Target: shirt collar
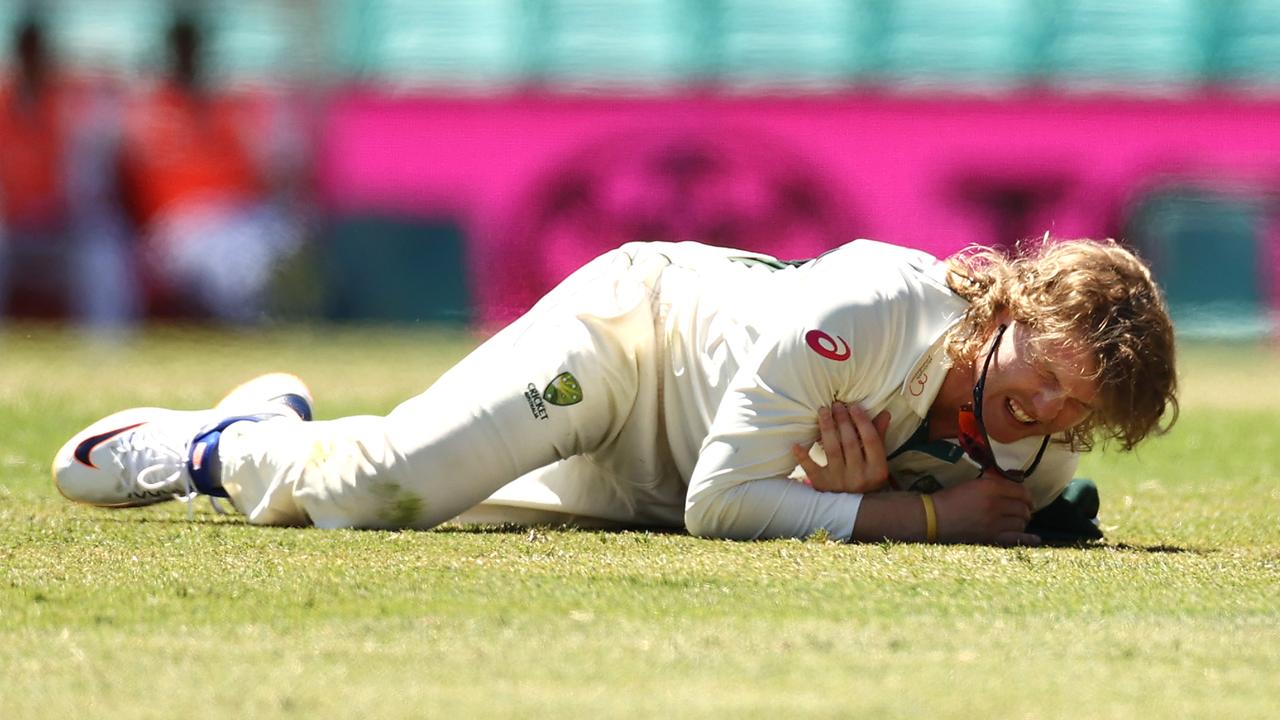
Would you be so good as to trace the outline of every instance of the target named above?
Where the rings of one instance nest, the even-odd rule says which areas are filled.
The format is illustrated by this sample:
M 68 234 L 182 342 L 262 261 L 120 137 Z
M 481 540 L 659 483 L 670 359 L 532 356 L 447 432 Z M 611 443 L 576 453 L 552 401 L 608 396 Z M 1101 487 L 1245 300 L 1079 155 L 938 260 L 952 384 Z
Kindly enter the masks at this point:
M 908 373 L 900 391 L 912 411 L 920 417 L 927 417 L 931 406 L 941 388 L 942 383 L 951 364 L 945 349 L 948 327 L 919 358 Z

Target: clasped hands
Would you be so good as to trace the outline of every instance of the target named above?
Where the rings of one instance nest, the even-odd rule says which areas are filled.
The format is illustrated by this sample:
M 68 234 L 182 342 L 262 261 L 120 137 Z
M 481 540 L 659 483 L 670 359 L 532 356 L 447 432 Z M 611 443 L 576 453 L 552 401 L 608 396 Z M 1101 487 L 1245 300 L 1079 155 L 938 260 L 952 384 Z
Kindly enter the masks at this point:
M 889 482 L 888 462 L 884 441 L 891 417 L 888 411 L 884 411 L 872 419 L 860 405 L 837 402 L 828 407 L 820 408 L 818 414 L 819 440 L 828 461 L 825 467 L 818 464 L 810 455 L 809 449 L 797 444 L 792 447 L 792 453 L 813 489 L 829 492 L 868 493 L 883 489 Z
M 819 465 L 809 454 L 810 449 L 798 444 L 792 447 L 792 454 L 806 476 L 805 482 L 821 492 L 874 493 L 889 485 L 890 476 L 884 439 L 891 419 L 887 411 L 880 412 L 874 419 L 859 405 L 836 402 L 818 412 L 819 439 L 827 459 L 826 466 Z M 1032 498 L 1026 486 L 1006 479 L 989 470 L 972 480 L 949 487 L 935 494 L 940 539 L 949 542 L 1038 545 L 1041 538 L 1024 532 L 1033 510 Z M 914 505 L 908 502 L 907 516 L 914 516 Z

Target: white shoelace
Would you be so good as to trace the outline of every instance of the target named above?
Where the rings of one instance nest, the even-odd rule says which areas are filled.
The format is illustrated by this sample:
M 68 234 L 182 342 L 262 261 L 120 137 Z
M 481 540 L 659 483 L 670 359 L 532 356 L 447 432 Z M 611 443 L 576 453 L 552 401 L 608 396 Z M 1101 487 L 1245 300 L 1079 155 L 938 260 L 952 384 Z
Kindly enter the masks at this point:
M 153 493 L 171 491 L 176 498 L 195 494 L 195 490 L 185 468 L 185 447 L 174 447 L 162 442 L 154 435 L 139 442 L 138 436 L 146 430 L 135 430 L 119 438 L 113 458 L 120 471 L 119 478 L 124 492 Z
M 140 492 L 163 492 L 172 486 L 174 490 L 173 494 L 175 498 L 180 499 L 188 498 L 197 494 L 190 480 L 180 465 L 177 470 L 158 463 L 143 467 L 134 477 L 134 483 Z M 157 474 L 163 474 L 162 478 L 156 481 L 150 481 L 148 477 Z M 123 479 L 127 488 L 128 480 L 127 475 Z
M 118 468 L 121 485 L 126 494 L 135 493 L 141 494 L 170 492 L 175 499 L 186 505 L 188 519 L 194 519 L 194 501 L 200 496 L 186 470 L 186 448 L 172 446 L 158 441 L 154 437 L 141 442 L 135 442 L 136 430 L 119 439 L 118 451 L 113 458 Z M 210 504 L 219 515 L 228 514 L 215 497 L 209 496 Z

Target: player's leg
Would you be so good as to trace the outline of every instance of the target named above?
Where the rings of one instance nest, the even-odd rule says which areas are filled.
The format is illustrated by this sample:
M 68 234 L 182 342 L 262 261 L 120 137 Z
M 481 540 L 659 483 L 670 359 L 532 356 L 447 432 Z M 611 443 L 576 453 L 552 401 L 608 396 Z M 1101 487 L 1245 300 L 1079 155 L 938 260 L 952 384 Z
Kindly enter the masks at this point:
M 313 523 L 323 527 L 431 527 L 454 517 L 516 478 L 543 466 L 605 445 L 623 429 L 635 402 L 638 363 L 653 343 L 654 326 L 650 298 L 651 269 L 635 270 L 628 255 L 613 252 L 581 269 L 520 320 L 494 336 L 418 396 L 402 404 L 386 417 L 360 417 L 305 424 L 262 423 L 232 427 L 221 437 L 222 484 L 251 522 L 267 524 Z
M 578 455 L 535 470 L 506 485 L 455 519 L 464 524 L 504 525 L 571 525 L 585 528 L 614 529 L 644 525 L 635 521 L 630 498 L 597 462 L 593 455 Z
M 626 422 L 633 404 L 638 359 L 653 343 L 652 285 L 662 266 L 655 262 L 638 269 L 630 255 L 616 250 L 579 270 L 524 317 L 488 341 L 425 392 L 384 417 L 349 418 L 321 423 L 300 423 L 262 412 L 249 417 L 143 409 L 113 415 L 83 431 L 65 446 L 55 462 L 55 475 L 69 498 L 97 504 L 130 505 L 95 501 L 87 491 L 66 492 L 69 478 L 99 494 L 116 498 L 129 488 L 162 491 L 192 487 L 205 494 L 229 496 L 251 522 L 269 524 L 315 523 L 327 527 L 426 527 L 447 520 L 516 477 L 561 458 L 588 451 L 608 442 Z
M 660 457 L 633 456 L 627 474 L 614 472 L 602 454 L 598 452 L 568 458 L 527 474 L 508 484 L 456 518 L 463 524 L 570 525 L 583 528 L 604 529 L 644 528 L 679 529 L 683 528 L 684 492 L 672 493 L 656 476 L 666 465 Z M 612 446 L 604 451 L 606 455 L 612 452 Z

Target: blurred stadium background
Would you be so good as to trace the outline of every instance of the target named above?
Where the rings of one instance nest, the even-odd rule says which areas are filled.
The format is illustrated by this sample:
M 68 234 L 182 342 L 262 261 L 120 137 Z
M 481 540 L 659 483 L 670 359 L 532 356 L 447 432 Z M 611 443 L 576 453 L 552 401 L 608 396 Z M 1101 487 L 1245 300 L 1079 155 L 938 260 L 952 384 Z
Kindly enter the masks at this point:
M 1280 2 L 1265 0 L 219 0 L 174 3 L 167 0 L 0 1 L 0 301 L 7 316 L 55 318 L 111 331 L 156 318 L 197 318 L 237 324 L 305 320 L 494 324 L 511 318 L 585 259 L 629 239 L 693 239 L 805 258 L 860 235 L 946 254 L 970 243 L 999 244 L 1041 235 L 1123 237 L 1154 263 L 1185 335 L 1256 338 L 1276 333 L 1280 286 Z

